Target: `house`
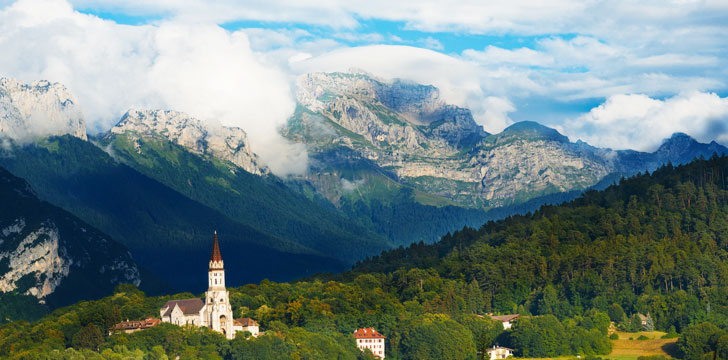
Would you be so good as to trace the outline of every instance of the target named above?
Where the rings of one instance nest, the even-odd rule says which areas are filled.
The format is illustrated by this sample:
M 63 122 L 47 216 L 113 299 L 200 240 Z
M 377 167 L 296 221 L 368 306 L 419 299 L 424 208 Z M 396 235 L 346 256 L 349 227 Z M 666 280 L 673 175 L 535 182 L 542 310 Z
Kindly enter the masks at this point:
M 486 352 L 491 360 L 500 359 L 505 359 L 513 356 L 513 350 L 509 348 L 497 346 L 493 346 L 493 347 L 486 350 Z
M 127 320 L 116 324 L 109 330 L 109 335 L 122 332 L 127 333 L 132 333 L 141 330 L 147 329 L 158 325 L 162 321 L 159 319 L 155 319 L 151 317 L 147 317 L 146 319 L 138 321 L 131 321 Z
M 387 338 L 372 328 L 361 328 L 354 331 L 354 336 L 356 343 L 360 350 L 364 351 L 365 349 L 369 349 L 375 356 L 381 359 L 385 359 L 385 343 L 384 339 Z
M 241 318 L 239 319 L 234 319 L 233 324 L 233 329 L 235 332 L 242 331 L 246 331 L 250 332 L 253 337 L 257 337 L 259 334 L 259 324 L 251 318 Z
M 489 314 L 490 318 L 494 320 L 500 321 L 503 325 L 504 330 L 507 330 L 511 328 L 514 321 L 520 317 L 520 314 L 499 315 L 495 315 Z
M 643 327 L 647 326 L 649 319 L 648 321 L 648 316 L 645 315 L 640 313 L 637 313 L 638 319 L 639 317 L 640 322 Z
M 197 298 L 193 299 L 173 300 L 168 301 L 160 310 L 161 321 L 178 325 L 188 325 L 203 326 L 222 333 L 229 339 L 233 339 L 238 329 L 250 331 L 257 337 L 259 325 L 250 318 L 244 322 L 239 321 L 237 326 L 233 317 L 232 307 L 229 302 L 229 295 L 225 285 L 225 272 L 217 235 L 215 230 L 209 265 L 208 276 L 208 289 L 204 300 Z

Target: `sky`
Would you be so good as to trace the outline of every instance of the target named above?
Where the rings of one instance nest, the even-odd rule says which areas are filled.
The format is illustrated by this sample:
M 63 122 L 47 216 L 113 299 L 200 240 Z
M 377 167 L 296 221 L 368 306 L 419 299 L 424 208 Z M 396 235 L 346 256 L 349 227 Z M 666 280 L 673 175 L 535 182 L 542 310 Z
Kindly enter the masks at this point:
M 83 107 L 90 133 L 108 131 L 128 108 L 165 108 L 184 111 L 202 119 L 240 127 L 250 134 L 251 146 L 275 172 L 284 173 L 301 161 L 301 148 L 286 142 L 277 132 L 295 109 L 295 78 L 311 71 L 346 71 L 355 67 L 383 78 L 402 78 L 438 87 L 447 102 L 470 108 L 476 121 L 493 134 L 516 122 L 530 119 L 555 128 L 574 141 L 580 139 L 595 146 L 652 151 L 674 132 L 684 132 L 704 142 L 728 142 L 728 1 L 700 0 L 583 0 L 439 1 L 351 0 L 248 0 L 244 1 L 140 0 L 0 0 L 0 75 L 29 82 L 40 79 L 63 83 L 74 93 Z

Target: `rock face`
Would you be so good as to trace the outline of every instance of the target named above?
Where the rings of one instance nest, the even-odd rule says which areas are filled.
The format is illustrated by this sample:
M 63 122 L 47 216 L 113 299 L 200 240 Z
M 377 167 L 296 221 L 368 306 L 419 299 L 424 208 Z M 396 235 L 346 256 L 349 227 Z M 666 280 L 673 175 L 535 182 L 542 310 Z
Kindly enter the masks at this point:
M 701 144 L 685 135 L 675 135 L 654 153 L 600 149 L 581 142 L 573 143 L 553 129 L 531 122 L 516 123 L 499 134 L 490 135 L 475 123 L 468 110 L 444 103 L 436 88 L 397 80 L 384 80 L 362 73 L 314 73 L 299 77 L 297 95 L 299 107 L 283 132 L 291 140 L 306 143 L 313 159 L 312 168 L 306 179 L 335 203 L 346 193 L 346 184 L 369 181 L 365 175 L 352 171 L 356 163 L 366 160 L 374 164 L 394 182 L 459 205 L 477 207 L 496 207 L 523 202 L 536 197 L 559 192 L 585 189 L 596 184 L 609 174 L 631 175 L 639 171 L 652 170 L 667 162 L 684 163 L 699 155 L 708 156 L 714 152 L 728 152 L 727 148 L 715 143 Z M 342 162 L 341 153 L 346 153 L 349 161 Z M 360 199 L 367 196 L 358 188 Z M 337 176 L 343 181 L 333 181 Z
M 53 303 L 60 304 L 106 295 L 118 284 L 125 283 L 140 284 L 140 273 L 138 267 L 124 247 L 65 211 L 39 200 L 25 181 L 0 168 L 0 217 L 0 292 L 16 291 L 44 300 L 55 297 Z
M 0 137 L 7 137 L 19 142 L 28 142 L 43 137 L 69 134 L 83 139 L 87 139 L 84 116 L 74 97 L 63 85 L 46 81 L 36 81 L 30 84 L 25 84 L 13 79 L 3 78 L 0 81 Z
M 126 134 L 131 136 L 152 137 L 160 136 L 187 149 L 191 152 L 202 155 L 209 155 L 230 162 L 251 173 L 260 175 L 268 173 L 268 169 L 260 165 L 257 155 L 251 151 L 246 134 L 241 128 L 218 126 L 212 126 L 181 112 L 166 110 L 129 110 L 122 118 L 119 123 L 110 130 L 110 134 Z

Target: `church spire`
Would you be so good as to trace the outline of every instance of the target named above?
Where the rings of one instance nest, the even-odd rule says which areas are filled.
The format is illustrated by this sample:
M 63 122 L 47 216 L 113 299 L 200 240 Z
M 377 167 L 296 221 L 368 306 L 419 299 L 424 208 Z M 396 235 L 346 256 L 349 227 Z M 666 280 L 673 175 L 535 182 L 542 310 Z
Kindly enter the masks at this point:
M 214 236 L 213 245 L 210 260 L 210 267 L 213 268 L 222 268 L 222 258 L 220 249 L 216 230 L 215 229 Z

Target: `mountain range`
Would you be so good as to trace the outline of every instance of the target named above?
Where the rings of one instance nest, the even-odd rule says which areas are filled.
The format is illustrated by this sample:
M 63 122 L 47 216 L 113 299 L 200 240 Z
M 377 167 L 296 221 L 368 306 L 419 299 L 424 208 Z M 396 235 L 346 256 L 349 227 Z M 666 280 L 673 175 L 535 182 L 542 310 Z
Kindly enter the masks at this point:
M 280 178 L 270 172 L 253 151 L 243 129 L 217 125 L 174 110 L 129 110 L 109 132 L 87 136 L 83 117 L 75 98 L 61 85 L 41 81 L 28 85 L 7 79 L 0 81 L 0 127 L 3 144 L 0 165 L 31 184 L 39 198 L 60 207 L 127 247 L 138 264 L 180 290 L 201 290 L 206 280 L 196 275 L 203 273 L 212 230 L 217 228 L 223 249 L 230 256 L 228 282 L 235 285 L 264 279 L 287 280 L 319 272 L 336 272 L 383 250 L 420 241 L 431 242 L 447 232 L 539 208 L 540 204 L 570 200 L 586 189 L 604 187 L 623 176 L 654 169 L 668 161 L 677 164 L 716 153 L 728 153 L 728 149 L 716 143 L 702 144 L 684 134 L 675 134 L 653 153 L 600 149 L 579 141 L 573 142 L 555 130 L 533 122 L 518 122 L 498 134 L 489 134 L 475 122 L 469 110 L 445 103 L 435 87 L 398 80 L 380 79 L 364 73 L 307 74 L 298 80 L 297 109 L 281 132 L 288 140 L 305 144 L 311 160 L 306 174 Z
M 727 148 L 717 143 L 701 144 L 684 134 L 675 134 L 653 153 L 596 148 L 580 141 L 574 143 L 554 129 L 529 121 L 515 123 L 498 134 L 488 134 L 474 120 L 469 110 L 445 103 L 436 87 L 399 80 L 380 79 L 366 73 L 314 73 L 303 76 L 298 80 L 298 108 L 283 132 L 289 139 L 306 144 L 313 159 L 312 170 L 304 178 L 335 204 L 343 198 L 356 199 L 378 198 L 385 201 L 400 187 L 409 187 L 415 191 L 417 201 L 424 204 L 454 204 L 460 206 L 486 209 L 513 205 L 549 194 L 588 189 L 609 176 L 628 176 L 638 172 L 652 170 L 667 162 L 684 163 L 696 157 L 728 152 Z M 368 161 L 372 166 L 356 171 L 348 171 L 349 164 Z

